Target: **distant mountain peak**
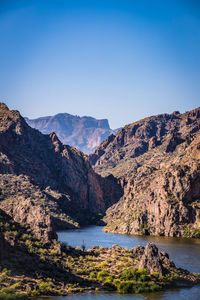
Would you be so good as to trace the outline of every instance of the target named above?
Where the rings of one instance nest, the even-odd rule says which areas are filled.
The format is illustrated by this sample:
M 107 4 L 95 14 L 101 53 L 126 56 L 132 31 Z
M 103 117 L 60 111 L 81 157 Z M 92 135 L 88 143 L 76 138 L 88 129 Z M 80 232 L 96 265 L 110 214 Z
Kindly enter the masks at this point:
M 58 137 L 62 142 L 64 144 L 68 144 L 87 154 L 92 153 L 99 145 L 105 139 L 114 132 L 110 127 L 107 119 L 96 119 L 90 116 L 84 116 L 72 115 L 68 113 L 59 113 L 53 116 L 40 117 L 35 119 L 25 118 L 26 122 L 32 127 L 37 129 L 45 134 L 49 134 L 54 131 Z

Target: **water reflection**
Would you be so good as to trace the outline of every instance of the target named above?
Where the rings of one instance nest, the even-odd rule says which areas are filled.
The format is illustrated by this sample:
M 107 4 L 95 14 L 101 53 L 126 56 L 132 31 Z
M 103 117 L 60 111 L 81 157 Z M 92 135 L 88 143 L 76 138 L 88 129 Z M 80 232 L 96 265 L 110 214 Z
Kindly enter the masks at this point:
M 54 297 L 50 299 L 53 300 L 199 300 L 200 298 L 200 287 L 198 286 L 197 286 L 192 288 L 188 288 L 176 289 L 163 292 L 157 292 L 148 294 L 136 295 L 122 295 L 113 293 L 89 294 L 75 295 L 71 295 L 64 297 Z

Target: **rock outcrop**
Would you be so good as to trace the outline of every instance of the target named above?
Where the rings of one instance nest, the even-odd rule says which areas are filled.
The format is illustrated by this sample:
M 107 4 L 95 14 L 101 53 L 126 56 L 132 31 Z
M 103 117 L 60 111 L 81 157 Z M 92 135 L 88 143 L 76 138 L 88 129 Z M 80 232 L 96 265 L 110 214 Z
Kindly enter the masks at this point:
M 98 120 L 94 118 L 85 116 L 83 117 L 71 115 L 67 113 L 60 113 L 54 116 L 41 117 L 36 119 L 32 119 L 24 118 L 31 127 L 39 130 L 45 134 L 49 134 L 54 131 L 63 144 L 68 144 L 87 154 L 91 153 L 98 147 L 100 143 L 104 140 L 111 134 L 116 131 L 111 129 L 107 119 Z
M 170 260 L 168 254 L 163 251 L 164 252 L 158 252 L 158 249 L 155 244 L 151 243 L 148 243 L 144 249 L 143 247 L 143 253 L 141 257 L 137 266 L 138 268 L 143 269 L 147 269 L 151 274 L 156 272 L 157 273 L 162 276 L 163 275 L 166 273 L 165 267 L 163 266 L 171 267 L 175 267 L 174 263 Z
M 200 282 L 198 274 L 195 275 L 187 271 L 176 267 L 166 253 L 160 252 L 154 244 L 147 244 L 145 248 L 141 246 L 131 249 L 126 249 L 116 245 L 109 248 L 105 247 L 93 247 L 87 250 L 76 249 L 60 243 L 55 240 L 48 243 L 42 239 L 37 239 L 34 234 L 25 227 L 16 222 L 4 212 L 0 209 L 0 258 L 1 268 L 0 297 L 3 299 L 16 297 L 22 299 L 28 299 L 28 297 L 51 296 L 58 296 L 81 292 L 100 290 L 108 291 L 112 290 L 121 293 L 136 293 L 156 291 L 171 287 L 183 286 L 192 286 Z
M 29 127 L 18 111 L 9 110 L 3 102 L 0 106 L 0 195 L 1 198 L 0 207 L 3 209 L 17 221 L 32 227 L 33 230 L 37 236 L 41 235 L 54 238 L 52 227 L 63 228 L 77 227 L 79 223 L 88 224 L 92 215 L 105 212 L 108 207 L 119 199 L 122 194 L 120 186 L 116 181 L 110 179 L 102 178 L 94 172 L 86 156 L 74 148 L 62 144 L 54 132 L 49 135 L 45 135 L 36 130 Z M 104 191 L 107 183 L 111 187 L 109 192 Z
M 200 237 L 200 144 L 200 108 L 183 114 L 177 112 L 170 115 L 166 114 L 148 118 L 126 126 L 119 131 L 116 136 L 112 136 L 99 146 L 95 153 L 90 156 L 90 160 L 96 171 L 105 176 L 112 174 L 119 179 L 124 190 L 124 194 L 120 201 L 107 210 L 107 214 L 105 220 L 107 224 L 105 231 L 122 233 L 127 234 L 142 234 L 176 236 Z
M 132 249 L 126 249 L 116 245 L 110 248 L 102 247 L 93 247 L 88 250 L 75 249 L 69 246 L 59 243 L 56 239 L 55 227 L 64 226 L 78 226 L 77 222 L 88 222 L 92 215 L 103 213 L 109 207 L 107 219 L 112 215 L 114 227 L 116 225 L 116 218 L 119 218 L 118 229 L 132 232 L 138 228 L 148 233 L 156 232 L 159 221 L 157 217 L 161 212 L 162 217 L 159 230 L 180 233 L 189 219 L 192 231 L 195 225 L 198 230 L 199 214 L 199 186 L 200 134 L 195 130 L 185 137 L 174 135 L 168 138 L 163 147 L 168 158 L 166 166 L 156 151 L 148 163 L 138 163 L 138 177 L 120 177 L 121 186 L 112 174 L 103 178 L 94 172 L 84 154 L 73 148 L 62 144 L 54 132 L 45 136 L 38 131 L 29 127 L 17 111 L 10 111 L 5 104 L 0 104 L 0 256 L 1 270 L 0 295 L 2 299 L 15 297 L 22 299 L 30 297 L 61 295 L 99 289 L 107 291 L 112 290 L 121 293 L 136 293 L 157 291 L 170 287 L 176 287 L 180 285 L 191 286 L 200 283 L 199 275 L 176 267 L 166 252 L 159 252 L 156 246 L 150 242 L 145 248 L 140 246 Z M 163 144 L 157 144 L 157 140 L 153 139 L 149 144 L 152 152 Z M 188 125 L 193 123 L 192 114 L 187 120 Z M 122 198 L 122 185 L 126 192 Z

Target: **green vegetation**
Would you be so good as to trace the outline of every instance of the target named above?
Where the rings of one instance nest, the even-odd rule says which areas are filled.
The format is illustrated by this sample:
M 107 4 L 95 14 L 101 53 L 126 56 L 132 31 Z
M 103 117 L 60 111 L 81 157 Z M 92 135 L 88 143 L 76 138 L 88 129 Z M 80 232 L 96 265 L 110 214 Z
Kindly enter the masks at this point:
M 149 225 L 147 223 L 143 223 L 139 225 L 139 234 L 141 235 L 145 234 L 144 235 L 148 232 L 149 228 Z
M 52 283 L 50 282 L 41 282 L 38 287 L 40 292 L 42 295 L 46 295 L 47 293 L 47 295 L 51 292 L 52 288 Z
M 138 269 L 132 268 L 134 269 L 130 269 L 123 271 L 123 272 L 120 277 L 123 280 L 134 280 L 139 281 L 137 280 L 145 281 L 145 280 L 147 277 L 148 273 L 146 269 Z
M 157 273 L 150 274 L 147 269 L 138 269 L 136 266 L 138 262 L 132 251 L 127 249 L 124 249 L 116 245 L 111 248 L 97 247 L 92 247 L 94 248 L 86 251 L 84 241 L 81 249 L 75 249 L 69 246 L 62 244 L 54 240 L 50 243 L 38 239 L 29 231 L 18 224 L 8 217 L 6 218 L 0 214 L 0 226 L 2 235 L 7 239 L 15 242 L 16 247 L 14 253 L 3 263 L 0 272 L 0 299 L 26 299 L 27 296 L 40 296 L 63 295 L 70 293 L 79 292 L 90 289 L 96 290 L 100 288 L 112 290 L 121 293 L 132 293 L 149 292 L 165 288 L 174 284 L 179 278 L 183 281 L 185 277 L 192 282 L 199 280 L 199 275 L 194 275 L 185 273 L 173 267 L 171 269 L 166 267 L 166 276 L 161 276 Z M 17 231 L 17 240 L 15 233 Z
M 102 270 L 103 271 L 98 272 L 97 277 L 98 280 L 102 281 L 106 280 L 104 279 L 110 274 L 106 271 Z
M 28 299 L 28 296 L 24 294 L 7 294 L 4 293 L 0 294 L 0 300 L 23 300 Z
M 20 287 L 20 283 L 16 283 L 11 285 L 9 285 L 9 279 L 10 271 L 9 271 L 5 269 L 1 272 L 1 281 L 3 277 L 4 277 L 4 281 L 6 281 L 8 285 L 0 289 L 0 300 L 5 300 L 26 299 L 28 298 L 28 295 L 23 293 L 19 293 L 18 290 L 21 286 Z M 3 274 L 4 276 L 2 276 Z
M 138 269 L 135 268 L 123 271 L 120 277 L 120 281 L 118 281 L 116 285 L 117 287 L 117 291 L 124 294 L 127 293 L 132 293 L 151 292 L 156 291 L 162 289 L 162 282 L 160 282 L 160 278 L 158 273 L 150 274 L 149 273 L 146 269 Z
M 157 291 L 161 289 L 159 285 L 154 283 L 155 282 L 143 282 L 127 281 L 123 281 L 125 282 L 121 282 L 118 286 L 118 292 L 123 294 L 132 293 L 133 293 L 152 292 Z
M 192 229 L 185 227 L 184 232 L 184 236 L 190 238 L 200 238 L 200 228 Z

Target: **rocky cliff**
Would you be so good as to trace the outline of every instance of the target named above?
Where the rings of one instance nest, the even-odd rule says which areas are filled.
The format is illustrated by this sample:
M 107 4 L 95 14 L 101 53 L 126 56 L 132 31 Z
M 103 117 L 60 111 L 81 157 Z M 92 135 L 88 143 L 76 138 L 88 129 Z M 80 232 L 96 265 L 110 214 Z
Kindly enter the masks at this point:
M 116 136 L 112 135 L 98 147 L 94 154 L 90 155 L 90 162 L 94 165 L 94 169 L 102 175 L 112 174 L 119 178 L 124 189 L 124 195 L 119 202 L 108 209 L 105 221 L 107 222 L 106 231 L 133 234 L 144 234 L 174 236 L 185 236 L 200 237 L 200 108 L 182 114 L 175 112 L 170 115 L 166 114 L 150 117 L 126 126 L 119 131 Z
M 72 147 L 63 145 L 55 134 L 45 135 L 36 130 L 29 127 L 18 111 L 9 110 L 5 104 L 0 104 L 0 199 L 0 207 L 10 215 L 18 222 L 30 226 L 35 234 L 39 237 L 42 235 L 48 237 L 54 236 L 53 231 L 53 227 L 60 228 L 70 228 L 78 226 L 78 223 L 88 224 L 92 215 L 102 213 L 112 204 L 120 198 L 121 193 L 121 189 L 116 180 L 111 177 L 106 178 L 102 178 L 93 171 L 85 155 Z M 105 189 L 106 185 L 112 186 L 108 194 Z
M 117 179 L 111 174 L 103 178 L 94 172 L 85 156 L 75 149 L 62 144 L 54 133 L 47 135 L 43 135 L 38 131 L 29 127 L 17 111 L 10 111 L 5 104 L 0 104 L 0 262 L 1 266 L 0 275 L 0 299 L 29 299 L 29 297 L 61 295 L 86 291 L 94 291 L 98 289 L 123 293 L 132 293 L 151 292 L 173 287 L 186 286 L 192 286 L 200 282 L 199 274 L 193 274 L 176 266 L 169 258 L 168 254 L 163 251 L 159 252 L 156 246 L 150 242 L 145 248 L 140 246 L 128 250 L 115 245 L 110 248 L 104 247 L 93 247 L 87 250 L 60 244 L 56 239 L 55 227 L 68 227 L 79 226 L 75 221 L 88 222 L 92 215 L 104 212 L 109 207 L 107 218 L 109 228 L 113 219 L 114 229 L 129 233 L 126 228 L 134 229 L 138 227 L 146 233 L 152 233 L 150 228 L 158 227 L 157 213 L 161 213 L 163 225 L 170 225 L 174 232 L 179 235 L 189 219 L 187 230 L 198 229 L 199 182 L 200 136 L 198 131 L 190 132 L 190 138 L 171 147 L 164 148 L 169 158 L 168 165 L 159 164 L 160 169 L 156 171 L 154 166 L 157 160 L 150 155 L 148 159 L 152 170 L 144 164 L 139 170 L 135 181 L 138 188 L 134 186 L 134 178 L 130 176 L 120 178 L 126 196 L 122 197 L 122 191 Z M 195 113 L 191 116 L 198 121 L 199 115 Z M 111 205 L 121 197 L 120 201 L 112 207 Z M 164 202 L 168 211 L 164 212 Z M 173 159 L 169 153 L 174 152 Z M 117 217 L 120 222 L 117 227 Z M 184 187 L 184 196 L 181 192 Z M 167 192 L 169 199 L 165 197 Z
M 102 141 L 106 139 L 111 133 L 116 131 L 111 130 L 107 119 L 98 120 L 94 118 L 85 116 L 83 117 L 71 115 L 67 113 L 61 113 L 54 116 L 50 116 L 34 119 L 30 119 L 26 118 L 27 123 L 32 127 L 37 129 L 45 134 L 49 134 L 54 131 L 58 137 L 64 144 L 68 144 L 87 154 L 92 153 Z

